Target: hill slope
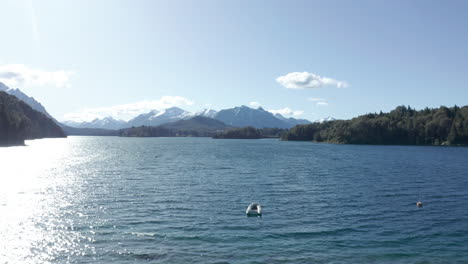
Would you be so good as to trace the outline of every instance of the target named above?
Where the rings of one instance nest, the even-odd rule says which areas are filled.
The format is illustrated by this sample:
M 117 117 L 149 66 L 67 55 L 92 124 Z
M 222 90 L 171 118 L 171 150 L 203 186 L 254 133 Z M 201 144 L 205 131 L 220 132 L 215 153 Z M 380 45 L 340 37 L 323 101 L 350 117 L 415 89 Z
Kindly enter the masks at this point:
M 0 146 L 17 145 L 23 145 L 25 139 L 34 139 L 50 137 L 65 137 L 65 134 L 61 128 L 50 118 L 44 114 L 33 109 L 27 104 L 16 97 L 8 94 L 6 92 L 0 91 Z
M 30 106 L 35 110 L 40 112 L 44 114 L 48 117 L 56 121 L 46 110 L 44 106 L 39 102 L 32 97 L 29 96 L 24 93 L 20 90 L 18 89 L 14 89 L 10 88 L 1 82 L 0 83 L 0 91 L 3 91 L 9 94 L 14 96 L 23 101 Z

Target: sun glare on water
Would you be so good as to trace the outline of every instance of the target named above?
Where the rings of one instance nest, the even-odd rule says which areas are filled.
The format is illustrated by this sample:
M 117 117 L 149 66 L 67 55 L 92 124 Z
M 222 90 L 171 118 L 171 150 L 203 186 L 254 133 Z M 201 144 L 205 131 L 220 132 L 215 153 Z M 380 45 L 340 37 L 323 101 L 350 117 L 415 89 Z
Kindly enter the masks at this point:
M 70 198 L 65 195 L 64 190 L 74 182 L 72 173 L 67 173 L 66 168 L 72 147 L 69 139 L 44 139 L 25 142 L 28 146 L 0 148 L 0 238 L 0 263 L 33 263 L 66 262 L 66 260 L 60 261 L 58 257 L 74 254 L 73 250 L 81 239 L 77 234 L 66 230 L 73 229 L 73 223 L 65 223 L 61 220 L 63 215 L 73 213 L 68 210 Z

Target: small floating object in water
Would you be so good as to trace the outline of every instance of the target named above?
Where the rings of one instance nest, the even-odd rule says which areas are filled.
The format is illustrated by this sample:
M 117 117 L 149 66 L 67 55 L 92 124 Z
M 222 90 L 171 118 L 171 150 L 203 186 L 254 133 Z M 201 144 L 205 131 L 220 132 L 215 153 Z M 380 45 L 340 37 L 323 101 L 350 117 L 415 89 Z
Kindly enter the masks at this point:
M 261 206 L 259 203 L 251 203 L 247 208 L 246 212 L 247 216 L 260 216 L 262 215 L 262 211 Z
M 419 201 L 416 203 L 417 207 L 422 207 L 423 205 L 424 204 L 420 201 Z

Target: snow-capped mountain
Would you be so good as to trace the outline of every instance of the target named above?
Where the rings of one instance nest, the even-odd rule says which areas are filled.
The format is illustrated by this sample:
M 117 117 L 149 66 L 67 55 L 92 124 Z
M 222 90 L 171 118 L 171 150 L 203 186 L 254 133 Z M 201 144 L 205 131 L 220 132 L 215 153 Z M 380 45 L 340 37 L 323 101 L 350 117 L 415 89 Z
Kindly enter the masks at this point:
M 331 121 L 335 121 L 336 119 L 332 117 L 328 117 L 324 118 L 321 118 L 321 119 L 314 121 L 320 123 Z
M 119 129 L 127 127 L 127 122 L 126 122 L 122 120 L 118 120 L 111 117 L 104 117 L 106 118 L 98 119 L 94 119 L 93 121 L 85 122 L 78 122 L 68 121 L 62 122 L 65 124 L 72 127 L 83 128 L 90 128 L 111 129 Z
M 141 114 L 132 119 L 127 122 L 120 120 L 116 120 L 110 117 L 102 119 L 96 119 L 92 121 L 79 123 L 69 121 L 63 122 L 71 127 L 85 128 L 123 129 L 124 128 L 144 126 L 156 126 L 181 120 L 187 120 L 193 117 L 199 116 L 216 119 L 224 123 L 229 126 L 238 127 L 252 126 L 258 128 L 290 128 L 298 124 L 307 124 L 311 122 L 304 119 L 286 118 L 279 114 L 274 115 L 260 107 L 256 109 L 245 106 L 230 108 L 218 111 L 211 109 L 205 109 L 195 113 L 191 113 L 177 107 L 169 108 L 161 111 L 155 110 L 148 112 L 150 113 Z
M 282 120 L 292 126 L 295 126 L 301 124 L 309 124 L 312 123 L 308 120 L 304 119 L 299 119 L 291 118 L 293 117 L 287 118 L 285 117 L 280 114 L 275 114 L 275 117 L 281 120 Z
M 141 114 L 135 117 L 127 122 L 127 127 L 138 126 L 147 125 L 145 126 L 150 126 L 150 120 L 159 114 L 160 112 L 156 110 L 153 110 L 148 113 L 144 114 Z
M 177 107 L 173 107 L 160 111 L 154 110 L 146 114 L 142 114 L 134 118 L 127 122 L 127 127 L 138 126 L 155 126 L 176 121 L 193 117 L 193 114 Z
M 205 109 L 201 111 L 195 113 L 194 116 L 201 116 L 210 118 L 214 118 L 218 112 L 212 109 Z
M 217 113 L 214 118 L 219 120 L 231 126 L 237 127 L 241 127 L 250 126 L 258 128 L 289 128 L 293 126 L 287 122 L 276 117 L 271 113 L 267 111 L 260 107 L 256 109 L 248 107 L 243 105 L 243 106 L 222 110 Z

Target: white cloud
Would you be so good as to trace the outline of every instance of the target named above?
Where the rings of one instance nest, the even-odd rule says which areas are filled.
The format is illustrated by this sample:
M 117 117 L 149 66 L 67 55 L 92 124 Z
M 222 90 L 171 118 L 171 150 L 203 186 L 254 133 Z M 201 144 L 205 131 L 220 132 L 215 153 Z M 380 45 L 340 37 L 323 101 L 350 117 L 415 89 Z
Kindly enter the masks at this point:
M 291 109 L 287 107 L 284 108 L 275 110 L 276 109 L 269 109 L 268 111 L 274 114 L 280 114 L 284 116 L 298 116 L 303 114 L 304 112 L 305 111 L 298 110 L 294 111 Z
M 74 73 L 73 71 L 57 70 L 59 71 L 47 71 L 38 69 L 34 69 L 22 64 L 6 64 L 4 65 L 0 65 L 0 81 L 13 88 L 18 85 L 31 86 L 43 86 L 47 85 L 51 86 L 62 87 L 67 86 L 69 79 Z
M 179 96 L 164 96 L 157 100 L 147 100 L 134 103 L 111 106 L 112 107 L 90 108 L 86 108 L 76 112 L 70 113 L 64 115 L 64 120 L 78 122 L 91 121 L 97 118 L 102 118 L 110 116 L 116 119 L 121 119 L 127 121 L 140 114 L 147 113 L 153 110 L 161 110 L 173 107 L 181 107 L 194 104 L 193 102 L 186 98 Z
M 254 108 L 257 108 L 261 106 L 259 102 L 258 102 L 252 101 L 254 102 L 250 102 L 249 105 Z
M 347 82 L 343 81 L 339 81 L 331 78 L 325 77 L 320 76 L 316 74 L 307 72 L 293 72 L 277 78 L 276 81 L 283 86 L 289 89 L 293 89 L 318 88 L 325 86 L 335 86 L 339 88 L 345 88 L 349 86 Z
M 327 106 L 329 105 L 324 98 L 320 98 L 310 97 L 306 99 L 309 101 L 317 103 L 316 104 L 316 106 Z
M 323 98 L 318 98 L 311 97 L 307 98 L 308 101 L 317 102 L 322 102 L 326 100 Z

